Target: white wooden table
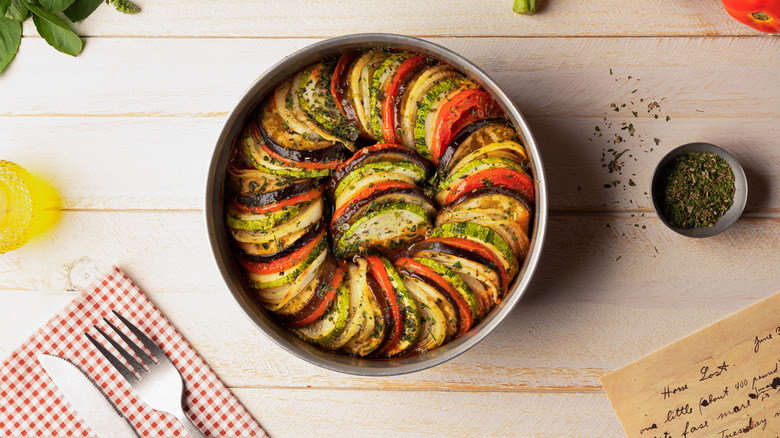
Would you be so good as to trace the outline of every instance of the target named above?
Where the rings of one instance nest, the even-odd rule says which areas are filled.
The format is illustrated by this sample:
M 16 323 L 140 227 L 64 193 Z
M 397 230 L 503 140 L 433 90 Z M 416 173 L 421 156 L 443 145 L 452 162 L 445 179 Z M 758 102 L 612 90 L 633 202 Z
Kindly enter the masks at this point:
M 87 44 L 78 59 L 59 54 L 45 44 L 28 21 L 19 54 L 0 81 L 0 155 L 48 177 L 63 196 L 64 212 L 52 232 L 0 258 L 0 355 L 5 356 L 75 295 L 67 282 L 69 266 L 83 255 L 117 264 L 146 292 L 274 437 L 329 436 L 478 436 L 616 437 L 625 435 L 597 378 L 780 290 L 780 38 L 762 36 L 728 17 L 717 0 L 656 1 L 644 0 L 550 0 L 539 14 L 527 17 L 511 13 L 511 0 L 469 1 L 400 1 L 252 0 L 153 2 L 137 0 L 144 12 L 126 17 L 104 6 L 77 28 Z M 475 348 L 447 364 L 411 375 L 385 378 L 360 378 L 326 371 L 295 358 L 273 344 L 242 315 L 219 278 L 207 242 L 202 211 L 206 168 L 218 133 L 233 104 L 257 76 L 287 54 L 322 38 L 358 32 L 393 32 L 427 38 L 472 59 L 508 91 L 528 119 L 540 145 L 550 188 L 551 221 L 542 261 L 527 296 L 499 328 Z M 654 164 L 671 148 L 692 141 L 707 141 L 727 148 L 741 161 L 749 177 L 749 201 L 743 218 L 727 232 L 706 240 L 689 240 L 666 229 L 654 215 L 647 193 Z M 602 151 L 610 162 L 610 148 L 626 151 L 620 177 L 602 167 Z M 614 179 L 622 180 L 617 189 L 603 186 Z M 646 105 L 655 101 L 661 105 L 648 114 Z M 633 124 L 634 137 L 619 128 Z

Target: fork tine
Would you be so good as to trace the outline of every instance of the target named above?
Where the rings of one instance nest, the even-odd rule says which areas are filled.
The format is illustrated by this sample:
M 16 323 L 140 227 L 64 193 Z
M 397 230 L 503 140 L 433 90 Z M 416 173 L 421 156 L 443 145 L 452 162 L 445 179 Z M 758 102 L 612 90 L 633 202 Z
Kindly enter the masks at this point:
M 119 313 L 115 310 L 111 310 L 114 314 L 146 347 L 152 354 L 158 362 L 167 358 L 164 352 L 147 336 L 139 329 L 131 323 Z
M 147 354 L 133 341 L 106 318 L 103 318 L 104 322 L 125 342 L 146 365 L 151 366 L 155 365 L 151 357 Z
M 115 348 L 137 373 L 142 374 L 148 372 L 141 363 L 140 363 L 117 342 L 114 339 L 101 329 L 95 325 L 93 327 L 102 334 L 105 339 Z
M 133 380 L 138 380 L 139 378 L 134 374 L 120 361 L 100 343 L 87 333 L 83 333 L 89 340 L 120 374 L 129 382 Z

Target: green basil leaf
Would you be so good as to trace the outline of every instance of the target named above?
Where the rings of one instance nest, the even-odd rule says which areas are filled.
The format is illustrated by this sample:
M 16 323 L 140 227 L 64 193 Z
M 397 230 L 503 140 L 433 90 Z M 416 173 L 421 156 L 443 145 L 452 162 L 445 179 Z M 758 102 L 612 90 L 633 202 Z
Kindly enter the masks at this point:
M 39 0 L 41 6 L 50 12 L 54 13 L 61 12 L 72 4 L 74 0 Z
M 83 43 L 80 37 L 60 18 L 38 5 L 26 0 L 22 0 L 33 14 L 33 21 L 40 35 L 54 48 L 64 53 L 74 56 L 78 55 L 81 51 L 83 47 Z
M 104 0 L 75 0 L 64 12 L 65 16 L 75 23 L 84 19 L 93 13 L 96 9 Z
M 4 70 L 17 53 L 21 41 L 22 31 L 22 27 L 21 22 L 10 18 L 0 17 L 0 72 Z
M 28 8 L 23 4 L 22 0 L 12 0 L 5 14 L 6 17 L 16 20 L 21 22 L 26 20 L 29 14 Z
M 4 16 L 10 5 L 11 4 L 11 0 L 0 0 L 0 17 Z

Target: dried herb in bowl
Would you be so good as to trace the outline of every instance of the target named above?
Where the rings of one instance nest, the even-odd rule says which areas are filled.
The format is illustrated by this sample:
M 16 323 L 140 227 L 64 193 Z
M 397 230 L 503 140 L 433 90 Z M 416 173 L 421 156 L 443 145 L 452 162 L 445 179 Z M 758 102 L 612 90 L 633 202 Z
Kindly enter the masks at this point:
M 714 153 L 691 153 L 677 158 L 669 168 L 666 178 L 666 185 L 664 189 L 664 213 L 670 225 L 679 228 L 694 228 L 711 227 L 723 216 L 733 203 L 735 190 L 735 180 L 733 171 L 726 161 Z

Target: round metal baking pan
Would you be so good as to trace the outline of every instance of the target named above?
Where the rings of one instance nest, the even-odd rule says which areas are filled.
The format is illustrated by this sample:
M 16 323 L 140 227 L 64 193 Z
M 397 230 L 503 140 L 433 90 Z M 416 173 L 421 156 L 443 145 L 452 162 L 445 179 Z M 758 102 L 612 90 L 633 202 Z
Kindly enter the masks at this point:
M 463 353 L 483 339 L 505 319 L 523 295 L 539 262 L 547 224 L 547 192 L 541 158 L 537 145 L 525 119 L 511 100 L 486 73 L 469 61 L 448 49 L 421 39 L 401 35 L 368 33 L 343 36 L 319 42 L 295 52 L 269 69 L 252 84 L 230 113 L 218 138 L 207 174 L 205 205 L 206 227 L 214 259 L 228 289 L 242 310 L 256 326 L 277 344 L 299 358 L 328 369 L 351 374 L 372 376 L 395 375 L 419 371 L 445 362 Z M 302 341 L 290 331 L 276 323 L 250 296 L 230 249 L 224 219 L 224 182 L 229 151 L 251 111 L 274 86 L 288 76 L 326 56 L 333 56 L 352 49 L 385 48 L 411 51 L 432 56 L 451 65 L 477 81 L 499 102 L 517 130 L 526 148 L 535 180 L 536 200 L 530 250 L 517 278 L 504 300 L 480 323 L 459 339 L 426 353 L 405 358 L 367 359 L 326 351 Z

